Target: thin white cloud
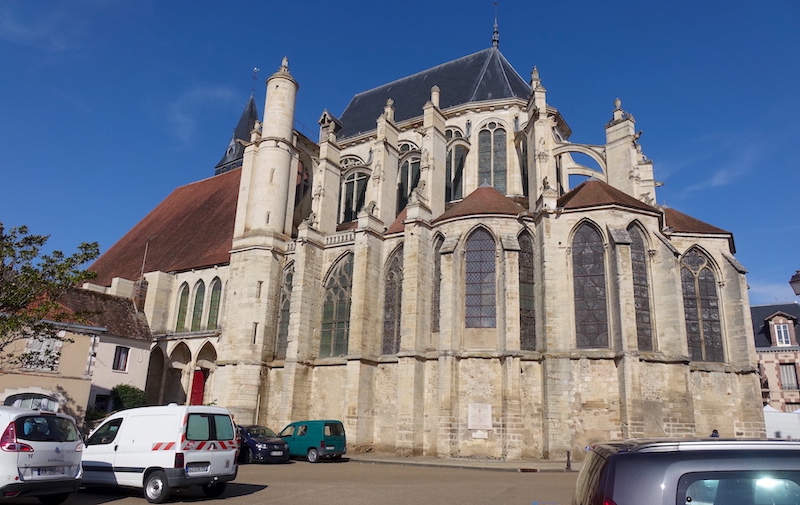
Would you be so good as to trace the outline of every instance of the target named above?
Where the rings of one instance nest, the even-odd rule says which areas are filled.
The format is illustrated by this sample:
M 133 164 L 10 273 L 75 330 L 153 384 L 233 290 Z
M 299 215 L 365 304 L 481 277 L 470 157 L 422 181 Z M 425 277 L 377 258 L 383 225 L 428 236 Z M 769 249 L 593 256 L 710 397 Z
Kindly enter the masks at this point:
M 749 280 L 749 297 L 751 305 L 762 305 L 778 303 L 789 303 L 798 301 L 798 297 L 793 292 L 787 281 L 791 273 L 787 275 L 786 282 L 780 283 L 760 283 L 756 281 Z
M 230 87 L 206 85 L 198 85 L 185 92 L 169 105 L 167 120 L 170 127 L 169 131 L 184 145 L 188 145 L 197 132 L 204 111 L 211 107 L 233 103 L 240 99 L 240 93 Z
M 0 2 L 0 39 L 19 45 L 29 47 L 56 52 L 69 50 L 84 46 L 88 32 L 89 19 L 81 9 L 75 9 L 76 5 L 69 3 L 50 2 L 46 3 L 36 2 L 12 2 Z

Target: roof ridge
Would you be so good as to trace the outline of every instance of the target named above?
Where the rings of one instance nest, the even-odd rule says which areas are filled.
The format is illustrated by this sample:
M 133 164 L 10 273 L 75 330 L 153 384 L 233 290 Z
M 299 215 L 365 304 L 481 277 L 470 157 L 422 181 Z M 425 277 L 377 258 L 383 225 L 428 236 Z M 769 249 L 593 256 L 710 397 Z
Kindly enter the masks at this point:
M 492 54 L 498 49 L 494 46 L 489 49 L 489 54 L 484 63 L 476 79 L 473 83 L 473 88 L 472 93 L 470 97 L 470 102 L 476 101 L 478 89 L 483 79 L 486 74 L 487 69 L 492 59 Z

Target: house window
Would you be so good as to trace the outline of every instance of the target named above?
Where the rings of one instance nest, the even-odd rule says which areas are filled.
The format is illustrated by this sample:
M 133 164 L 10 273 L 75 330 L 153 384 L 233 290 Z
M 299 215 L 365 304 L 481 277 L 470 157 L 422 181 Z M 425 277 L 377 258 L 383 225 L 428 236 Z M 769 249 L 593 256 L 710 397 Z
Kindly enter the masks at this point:
M 465 323 L 467 328 L 492 328 L 496 326 L 496 290 L 495 243 L 490 233 L 484 229 L 479 228 L 470 235 L 466 242 L 466 251 L 465 286 L 466 290 L 465 305 Z
M 94 409 L 99 412 L 108 412 L 110 406 L 111 400 L 110 395 L 97 394 L 95 398 Z
M 127 371 L 127 366 L 129 351 L 129 347 L 117 346 L 115 350 L 114 360 L 111 368 L 115 371 Z
M 365 204 L 366 191 L 369 178 L 369 174 L 362 172 L 354 172 L 345 177 L 342 186 L 340 205 L 339 218 L 340 223 L 350 222 L 356 220 L 358 213 Z
M 800 403 L 785 402 L 785 411 L 788 412 L 798 412 L 799 409 L 800 411 Z
M 27 347 L 21 358 L 23 367 L 30 370 L 53 371 L 57 371 L 59 366 L 60 354 L 63 343 L 62 338 L 56 338 L 40 336 L 36 336 L 28 339 Z
M 478 160 L 479 164 L 478 171 L 479 185 L 488 184 L 492 186 L 501 193 L 506 194 L 506 160 L 507 156 L 506 151 L 506 132 L 504 128 L 493 120 L 483 127 L 479 133 L 478 146 Z
M 325 292 L 322 310 L 322 321 L 320 333 L 320 357 L 344 356 L 347 352 L 349 337 L 349 328 L 353 270 L 353 254 L 348 254 L 334 266 L 325 283 Z
M 790 346 L 791 343 L 788 324 L 774 324 L 776 339 L 776 346 Z
M 519 286 L 520 308 L 520 350 L 536 350 L 535 318 L 534 277 L 534 254 L 533 241 L 528 233 L 523 233 L 519 238 L 520 251 L 519 254 Z
M 638 344 L 639 351 L 650 351 L 654 350 L 649 293 L 649 285 L 645 244 L 641 233 L 637 227 L 632 225 L 628 229 L 631 240 L 631 263 L 634 293 L 634 303 Z
M 294 261 L 284 269 L 278 311 L 278 329 L 275 348 L 275 358 L 281 360 L 285 359 L 287 351 L 289 330 L 291 297 L 294 272 Z
M 572 241 L 573 285 L 577 347 L 582 349 L 591 348 L 608 348 L 608 340 L 604 246 L 602 236 L 593 226 L 584 223 L 579 226 Z
M 681 278 L 688 345 L 691 359 L 696 361 L 719 362 L 724 361 L 719 304 L 716 288 L 716 281 L 714 273 L 711 269 L 711 264 L 707 257 L 697 249 L 693 248 L 685 254 L 681 261 Z
M 197 283 L 195 290 L 195 294 L 192 317 L 191 327 L 191 331 L 199 331 L 201 328 L 201 321 L 204 303 L 205 285 L 202 280 Z
M 447 202 L 458 200 L 463 198 L 463 174 L 467 150 L 463 145 L 456 145 L 447 151 L 446 163 L 445 200 Z
M 207 323 L 207 329 L 214 330 L 219 328 L 219 318 L 221 299 L 221 282 L 219 278 L 215 278 L 212 282 L 211 287 L 211 293 L 209 311 Z
M 176 333 L 185 332 L 186 330 L 186 318 L 188 309 L 189 291 L 188 284 L 184 282 L 181 287 L 179 292 L 178 309 L 175 329 Z
M 415 155 L 406 159 L 401 163 L 397 191 L 397 213 L 401 212 L 408 204 L 411 193 L 418 185 L 420 178 L 420 157 Z
M 793 362 L 789 364 L 780 364 L 780 369 L 782 389 L 785 390 L 798 390 L 798 383 L 796 370 L 796 366 Z

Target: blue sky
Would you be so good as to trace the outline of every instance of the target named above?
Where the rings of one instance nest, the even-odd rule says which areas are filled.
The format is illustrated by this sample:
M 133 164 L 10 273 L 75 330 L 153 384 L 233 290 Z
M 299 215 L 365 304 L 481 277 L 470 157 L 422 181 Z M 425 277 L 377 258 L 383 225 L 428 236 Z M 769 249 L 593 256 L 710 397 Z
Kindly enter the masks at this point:
M 286 1 L 3 0 L 0 4 L 0 218 L 6 226 L 28 225 L 32 232 L 51 235 L 49 246 L 71 253 L 82 241 L 98 241 L 103 252 L 177 187 L 212 175 L 252 89 L 263 113 L 264 82 L 288 55 L 290 70 L 300 85 L 296 119 L 313 132 L 324 108 L 339 116 L 354 94 L 490 46 L 495 8 L 492 1 L 397 1 L 327 0 Z M 796 187 L 800 175 L 800 3 L 795 0 L 710 2 L 674 0 L 667 2 L 617 1 L 499 1 L 500 50 L 526 80 L 537 65 L 551 105 L 559 109 L 573 131 L 573 142 L 602 144 L 615 97 L 636 118 L 644 154 L 654 162 L 659 202 L 734 233 L 738 259 L 747 268 L 752 305 L 797 300 L 786 281 L 800 266 L 800 201 Z M 250 78 L 254 67 L 261 68 L 256 81 Z

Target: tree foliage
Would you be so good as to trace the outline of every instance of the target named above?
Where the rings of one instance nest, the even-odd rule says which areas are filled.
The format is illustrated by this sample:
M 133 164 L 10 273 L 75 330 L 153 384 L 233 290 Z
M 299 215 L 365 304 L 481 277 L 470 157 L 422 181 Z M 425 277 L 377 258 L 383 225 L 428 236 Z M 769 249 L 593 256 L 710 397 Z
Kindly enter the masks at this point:
M 120 410 L 144 406 L 146 403 L 146 392 L 136 387 L 124 384 L 120 384 L 111 389 L 111 394 L 112 402 L 114 410 Z
M 37 368 L 52 368 L 58 357 L 52 344 L 65 339 L 58 332 L 65 321 L 80 322 L 81 315 L 67 311 L 56 301 L 63 293 L 94 277 L 95 273 L 85 270 L 81 267 L 99 256 L 99 247 L 97 243 L 81 243 L 76 252 L 68 256 L 58 249 L 46 255 L 43 250 L 49 236 L 30 234 L 26 226 L 16 227 L 7 232 L 0 221 L 0 370 L 21 366 Z

